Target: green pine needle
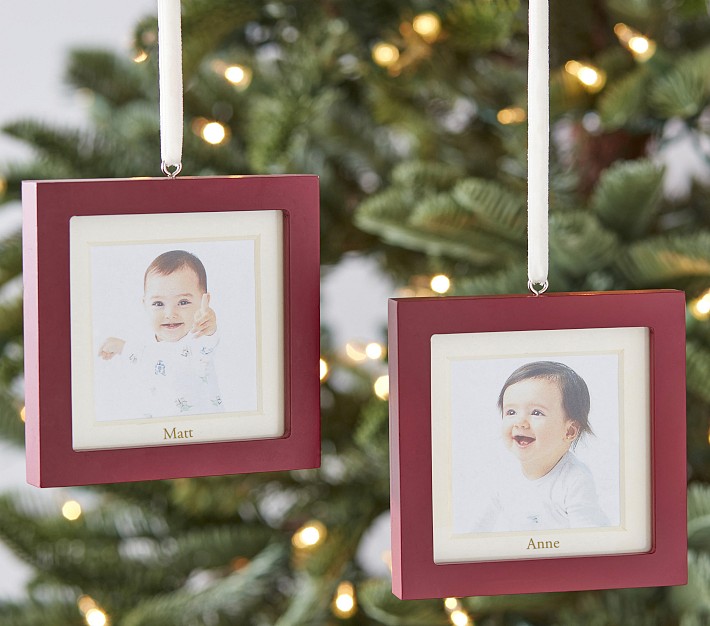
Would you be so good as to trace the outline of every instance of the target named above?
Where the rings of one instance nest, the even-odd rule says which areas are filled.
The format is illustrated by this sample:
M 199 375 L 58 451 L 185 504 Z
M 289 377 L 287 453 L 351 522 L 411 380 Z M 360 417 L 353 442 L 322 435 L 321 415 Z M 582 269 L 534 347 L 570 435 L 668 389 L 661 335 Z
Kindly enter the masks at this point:
M 663 170 L 648 160 L 619 161 L 603 172 L 592 196 L 591 207 L 603 224 L 615 231 L 624 239 L 633 239 L 648 233 L 654 219 L 657 215 L 662 197 Z

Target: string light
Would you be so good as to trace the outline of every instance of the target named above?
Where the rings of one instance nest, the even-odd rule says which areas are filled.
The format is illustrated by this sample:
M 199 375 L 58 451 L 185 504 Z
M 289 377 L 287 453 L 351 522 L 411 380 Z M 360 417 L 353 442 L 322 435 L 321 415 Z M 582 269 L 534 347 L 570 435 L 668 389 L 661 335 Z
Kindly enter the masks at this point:
M 368 358 L 366 352 L 362 347 L 357 344 L 353 342 L 348 342 L 345 346 L 346 353 L 349 358 L 356 362 L 360 362 L 364 361 Z
M 26 421 L 26 408 L 27 407 L 23 406 L 20 411 L 19 414 L 21 421 L 24 422 Z
M 77 501 L 73 500 L 68 500 L 63 504 L 62 509 L 62 514 L 67 520 L 71 521 L 75 521 L 82 515 L 82 511 L 81 506 Z
M 710 290 L 708 290 L 698 299 L 693 302 L 690 307 L 691 314 L 697 319 L 702 320 L 707 320 L 710 316 Z
M 223 73 L 226 79 L 235 86 L 241 89 L 246 89 L 252 81 L 252 72 L 248 67 L 236 64 L 235 65 L 231 65 L 225 68 Z
M 467 626 L 471 624 L 470 616 L 464 611 L 460 609 L 456 609 L 450 613 L 449 617 L 451 622 L 455 626 Z
M 83 615 L 88 626 L 106 626 L 108 623 L 108 617 L 106 613 L 100 609 L 94 599 L 87 595 L 83 595 L 78 598 L 77 603 L 79 609 Z
M 377 378 L 373 386 L 375 394 L 381 399 L 386 401 L 389 397 L 389 375 L 383 375 Z
M 588 92 L 595 93 L 601 90 L 604 86 L 606 82 L 606 73 L 601 69 L 588 64 L 581 63 L 575 60 L 570 60 L 565 65 L 565 70 L 577 79 Z
M 614 27 L 614 31 L 621 44 L 631 52 L 635 59 L 640 62 L 644 62 L 650 59 L 655 53 L 657 48 L 656 43 L 639 32 L 623 23 L 617 23 Z
M 139 50 L 133 58 L 133 62 L 134 62 L 138 64 L 145 62 L 148 58 L 148 53 L 144 50 Z
M 78 598 L 77 603 L 79 609 L 84 616 L 90 609 L 97 608 L 96 602 L 89 595 L 83 595 Z
M 348 618 L 354 614 L 357 608 L 353 585 L 350 582 L 344 581 L 339 584 L 334 597 L 332 608 L 335 615 L 341 618 Z
M 320 522 L 316 520 L 311 520 L 298 529 L 292 538 L 292 544 L 299 549 L 310 549 L 314 548 L 322 543 L 327 535 L 327 531 L 324 525 Z
M 381 556 L 381 560 L 384 562 L 388 569 L 391 574 L 392 572 L 392 554 L 390 550 L 386 550 L 382 552 Z
M 320 380 L 321 382 L 325 381 L 328 376 L 329 372 L 329 367 L 326 361 L 322 358 L 321 357 L 319 362 L 320 370 Z
M 200 134 L 204 141 L 212 145 L 220 145 L 226 138 L 227 134 L 225 126 L 218 122 L 214 121 L 206 123 L 203 127 Z
M 389 67 L 396 63 L 400 55 L 398 48 L 392 44 L 381 42 L 374 46 L 372 53 L 373 60 L 379 65 L 383 67 Z
M 449 597 L 444 600 L 444 605 L 447 610 L 450 611 L 457 610 L 455 609 L 459 608 L 460 604 L 458 599 L 454 597 Z
M 92 608 L 87 611 L 85 615 L 85 619 L 88 626 L 105 626 L 108 622 L 107 615 L 101 610 L 97 608 Z
M 377 360 L 381 359 L 384 355 L 384 349 L 382 345 L 376 342 L 371 342 L 366 345 L 365 349 L 365 353 L 368 358 L 372 360 Z
M 508 107 L 501 110 L 497 113 L 497 118 L 498 122 L 504 125 L 517 124 L 524 122 L 527 117 L 526 111 L 520 107 Z
M 448 276 L 441 274 L 432 277 L 430 284 L 431 288 L 435 293 L 442 294 L 448 292 L 451 286 L 451 282 Z
M 428 12 L 417 15 L 412 22 L 413 30 L 418 34 L 428 43 L 433 43 L 438 37 L 441 31 L 441 22 L 439 18 L 436 14 L 429 12 Z

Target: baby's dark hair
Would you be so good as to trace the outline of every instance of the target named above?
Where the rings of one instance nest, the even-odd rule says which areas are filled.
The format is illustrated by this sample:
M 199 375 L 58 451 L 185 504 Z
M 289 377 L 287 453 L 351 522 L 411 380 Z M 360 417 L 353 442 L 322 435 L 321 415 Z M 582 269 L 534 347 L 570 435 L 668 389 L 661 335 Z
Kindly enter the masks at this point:
M 198 257 L 191 253 L 183 250 L 173 250 L 160 255 L 153 260 L 146 270 L 144 277 L 144 290 L 146 284 L 148 275 L 152 273 L 167 276 L 185 267 L 194 271 L 198 279 L 198 283 L 203 292 L 207 293 L 207 280 L 206 271 L 203 264 Z
M 579 427 L 579 433 L 577 440 L 584 434 L 593 435 L 592 429 L 589 423 L 590 397 L 588 388 L 584 380 L 571 368 L 561 363 L 550 361 L 538 361 L 521 366 L 510 375 L 504 384 L 499 395 L 497 404 L 502 413 L 504 392 L 511 386 L 528 379 L 542 379 L 551 381 L 557 384 L 562 396 L 563 407 L 568 418 L 578 423 Z

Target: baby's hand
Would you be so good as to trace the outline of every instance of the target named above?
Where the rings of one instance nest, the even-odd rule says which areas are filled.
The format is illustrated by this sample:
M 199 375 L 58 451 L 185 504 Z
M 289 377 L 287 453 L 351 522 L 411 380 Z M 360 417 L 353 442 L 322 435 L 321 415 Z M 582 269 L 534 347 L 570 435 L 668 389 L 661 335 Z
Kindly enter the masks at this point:
M 194 323 L 191 331 L 195 337 L 200 337 L 204 335 L 213 335 L 217 329 L 216 315 L 213 309 L 209 308 L 210 295 L 206 292 L 202 297 L 200 309 L 194 314 Z
M 126 342 L 120 338 L 110 337 L 107 338 L 99 349 L 98 356 L 105 360 L 109 360 L 118 354 L 121 354 Z

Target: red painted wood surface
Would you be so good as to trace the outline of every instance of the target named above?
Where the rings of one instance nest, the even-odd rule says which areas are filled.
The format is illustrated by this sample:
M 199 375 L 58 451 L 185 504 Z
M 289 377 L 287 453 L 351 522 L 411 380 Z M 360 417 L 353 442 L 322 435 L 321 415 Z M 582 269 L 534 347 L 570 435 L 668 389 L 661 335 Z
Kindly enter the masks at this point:
M 393 593 L 403 599 L 413 599 L 676 585 L 687 583 L 685 368 L 685 305 L 683 292 L 662 290 L 645 292 L 559 293 L 532 296 L 464 297 L 393 299 L 389 302 L 390 430 Z M 537 559 L 436 565 L 433 560 L 431 402 L 431 335 L 436 334 L 597 328 L 648 327 L 650 332 L 652 551 L 641 554 Z
M 39 181 L 23 183 L 23 247 L 24 251 L 26 424 L 27 481 L 36 486 L 49 487 L 319 467 L 320 461 L 319 346 L 319 210 L 318 179 L 314 176 L 236 176 L 207 178 Z M 102 215 L 250 211 L 283 210 L 284 243 L 285 397 L 286 436 L 276 439 L 75 452 L 72 448 L 71 419 L 69 220 L 77 215 Z

